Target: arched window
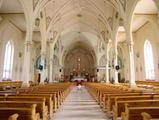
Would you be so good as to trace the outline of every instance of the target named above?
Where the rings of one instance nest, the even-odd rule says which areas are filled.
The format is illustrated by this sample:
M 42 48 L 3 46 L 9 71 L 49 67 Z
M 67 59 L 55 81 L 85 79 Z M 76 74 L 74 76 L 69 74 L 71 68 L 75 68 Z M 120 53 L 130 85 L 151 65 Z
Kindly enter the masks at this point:
M 153 80 L 155 76 L 154 74 L 154 70 L 153 57 L 152 47 L 150 41 L 146 40 L 144 46 L 144 52 L 145 66 L 146 79 Z
M 5 52 L 4 63 L 3 74 L 3 78 L 7 79 L 13 77 L 11 76 L 12 74 L 12 69 L 13 59 L 14 49 L 13 45 L 11 41 L 8 41 L 5 47 Z

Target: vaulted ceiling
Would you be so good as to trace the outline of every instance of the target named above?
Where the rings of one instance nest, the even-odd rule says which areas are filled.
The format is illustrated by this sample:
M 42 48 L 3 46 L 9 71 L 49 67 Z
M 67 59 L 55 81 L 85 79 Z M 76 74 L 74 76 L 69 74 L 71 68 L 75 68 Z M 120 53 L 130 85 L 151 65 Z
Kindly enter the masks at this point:
M 45 22 L 47 31 L 56 31 L 60 32 L 60 37 L 63 46 L 67 49 L 72 48 L 75 44 L 80 43 L 85 47 L 88 47 L 91 51 L 98 44 L 99 36 L 104 30 L 105 36 L 109 36 L 110 33 L 113 28 L 114 22 L 114 18 L 119 18 L 123 17 L 122 13 L 125 9 L 127 0 L 27 0 L 32 2 L 33 10 L 37 17 L 45 19 Z M 20 30 L 26 32 L 26 22 L 23 9 L 21 5 L 18 0 L 3 0 L 0 10 L 0 15 L 6 18 L 16 27 Z M 142 17 L 138 17 L 138 15 L 153 14 L 157 14 L 157 8 L 152 0 L 140 0 L 136 7 L 134 20 L 132 26 L 134 32 L 138 30 L 141 26 L 145 24 L 146 21 Z M 34 41 L 41 41 L 40 37 L 35 37 L 40 35 L 39 29 L 34 28 L 35 34 Z M 124 30 L 121 26 L 120 32 L 124 32 Z
M 117 5 L 118 2 L 115 0 L 110 1 L 108 0 L 56 0 L 52 1 L 48 1 L 45 3 L 45 7 L 43 8 L 46 18 L 46 27 L 48 31 L 52 30 L 53 31 L 60 31 L 60 38 L 65 49 L 69 51 L 72 47 L 77 45 L 78 44 L 84 48 L 89 49 L 89 51 L 95 50 L 97 46 L 99 38 L 99 33 L 100 35 L 102 31 L 111 31 L 113 27 L 113 18 L 117 13 L 118 6 Z

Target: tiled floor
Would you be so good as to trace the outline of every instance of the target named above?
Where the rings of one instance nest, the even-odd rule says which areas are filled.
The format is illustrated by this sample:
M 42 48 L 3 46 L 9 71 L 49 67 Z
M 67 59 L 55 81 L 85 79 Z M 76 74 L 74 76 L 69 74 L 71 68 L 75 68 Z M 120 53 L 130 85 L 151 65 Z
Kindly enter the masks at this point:
M 54 114 L 54 117 L 50 120 L 107 120 L 107 118 L 106 116 L 102 111 L 96 102 L 90 95 L 86 89 L 83 86 L 81 90 L 78 90 L 77 91 L 76 86 L 67 97 L 65 101 L 58 111 Z

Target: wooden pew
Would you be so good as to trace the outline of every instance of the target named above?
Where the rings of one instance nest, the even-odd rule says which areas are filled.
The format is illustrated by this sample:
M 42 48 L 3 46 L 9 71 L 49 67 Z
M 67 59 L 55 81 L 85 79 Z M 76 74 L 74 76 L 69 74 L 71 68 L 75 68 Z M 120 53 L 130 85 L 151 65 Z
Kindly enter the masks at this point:
M 9 105 L 10 104 L 15 107 L 18 106 L 16 107 L 20 106 L 21 107 L 26 104 L 27 107 L 27 105 L 29 106 L 33 104 L 36 104 L 37 105 L 36 110 L 36 111 L 40 113 L 40 117 L 41 117 L 45 120 L 47 120 L 48 108 L 45 104 L 46 100 L 46 99 L 42 97 L 28 96 L 10 96 L 4 97 L 0 96 L 0 103 L 4 103 L 2 104 L 0 104 L 0 106 L 4 106 L 4 107 Z M 11 103 L 16 103 L 15 106 Z
M 130 94 L 126 94 L 116 95 L 118 96 L 114 95 L 111 95 L 109 96 L 107 101 L 106 104 L 107 108 L 106 106 L 107 110 L 108 111 L 112 111 L 113 105 L 115 105 L 116 100 L 117 101 L 132 100 L 139 100 L 154 99 L 159 99 L 159 94 L 152 94 L 150 93 L 146 94 L 148 93 L 144 94 L 136 94 L 128 93 Z
M 20 94 L 30 94 L 34 93 L 39 94 L 53 94 L 53 96 L 56 96 L 54 97 L 53 98 L 54 106 L 54 108 L 55 106 L 54 111 L 56 111 L 62 103 L 67 94 L 68 94 L 69 90 L 69 88 L 68 90 L 69 86 L 65 87 L 65 86 L 60 87 L 53 85 L 48 85 L 44 86 L 32 87 L 31 89 L 29 88 L 25 89 L 21 89 L 17 90 L 17 93 Z
M 145 86 L 150 85 L 154 86 L 159 87 L 159 81 L 151 80 L 137 80 L 136 83 L 138 85 L 147 85 Z
M 14 114 L 10 116 L 9 116 L 8 120 L 17 120 L 17 119 L 19 115 L 18 114 Z
M 144 100 L 128 100 L 120 101 L 116 101 L 115 105 L 113 107 L 113 120 L 117 120 L 117 117 L 121 117 L 121 113 L 125 111 L 125 104 L 127 104 L 132 107 L 154 107 L 158 106 L 159 108 L 159 99 L 151 100 L 146 100 L 148 99 Z
M 3 81 L 1 82 L 0 83 L 0 87 L 4 87 L 9 86 L 16 88 L 20 88 L 22 84 L 22 81 Z
M 4 120 L 18 120 L 16 119 L 20 116 L 17 114 L 10 115 L 8 114 L 9 115 L 6 114 L 4 115 L 0 115 L 0 118 Z
M 46 115 L 47 117 L 47 111 L 46 113 L 47 106 L 44 105 L 48 105 L 49 113 L 50 117 L 52 117 L 53 112 L 55 112 L 59 107 L 62 103 L 67 95 L 70 91 L 71 89 L 71 85 L 73 84 L 67 83 L 61 83 L 59 84 L 53 84 L 43 85 L 35 86 L 27 88 L 18 88 L 15 92 L 11 91 L 11 95 L 9 92 L 10 91 L 2 91 L 2 93 L 0 95 L 0 102 L 4 102 L 3 103 L 5 109 L 6 104 L 12 104 L 8 102 L 14 102 L 16 103 L 15 107 L 20 107 L 17 109 L 21 108 L 21 103 L 26 104 L 29 106 L 32 103 L 36 103 L 37 105 L 37 109 L 36 109 L 40 114 L 40 116 L 44 119 L 42 120 L 47 120 Z M 46 100 L 45 102 L 41 102 L 40 98 L 45 98 Z M 42 104 L 43 103 L 45 104 Z
M 112 107 L 111 105 L 114 103 L 115 103 L 115 98 L 118 97 L 123 97 L 121 98 L 125 97 L 123 98 L 130 96 L 136 96 L 145 95 L 142 93 L 137 93 L 125 92 L 123 93 L 113 93 L 109 94 L 111 93 L 107 94 L 104 94 L 103 101 L 103 109 L 105 112 L 107 108 L 108 111 L 111 111 Z
M 53 112 L 54 112 L 58 109 L 60 105 L 59 100 L 60 102 L 59 92 L 45 91 L 39 91 L 33 90 L 35 91 L 21 92 L 17 94 L 20 95 L 29 94 L 27 95 L 34 94 L 30 96 L 35 96 L 33 95 L 37 96 L 41 96 L 47 94 L 47 95 L 51 95 L 52 97 L 52 101 L 51 99 L 53 106 Z
M 126 110 L 124 106 L 125 102 L 132 103 L 129 105 L 133 105 L 130 107 L 145 107 L 143 106 L 151 107 L 154 105 L 154 107 L 157 105 L 159 105 L 159 92 L 151 91 L 153 92 L 148 92 L 144 89 L 131 90 L 127 89 L 128 87 L 128 85 L 124 85 L 124 87 L 123 87 L 120 85 L 115 86 L 117 85 L 103 84 L 105 85 L 101 84 L 87 83 L 86 85 L 91 95 L 95 98 L 98 103 L 106 112 L 106 108 L 108 113 L 114 113 L 114 120 L 116 120 L 118 116 L 121 116 L 121 114 L 117 114 L 124 111 L 125 110 Z M 141 102 L 139 106 L 139 104 L 135 104 L 134 106 L 134 101 L 139 101 Z M 139 120 L 137 119 L 131 119 L 134 120 Z M 122 106 L 122 107 L 120 106 L 121 104 Z M 113 111 L 113 112 L 110 111 L 114 110 Z M 140 117 L 142 118 L 141 115 Z M 145 101 L 147 102 L 144 102 Z M 153 102 L 153 105 L 152 104 Z
M 143 118 L 143 120 L 159 120 L 159 117 L 157 118 L 158 117 L 154 118 L 149 114 L 145 112 L 142 112 L 141 114 Z
M 9 107 L 5 106 L 7 107 L 0 107 L 0 119 L 3 120 L 7 120 L 6 117 L 6 116 L 10 116 L 16 113 L 19 115 L 18 119 L 21 120 L 40 120 L 39 114 L 37 113 L 36 112 L 36 104 L 33 104 L 30 108 L 28 107 L 26 108 L 22 107 L 24 108 Z M 14 117 L 13 116 L 11 117 L 10 118 L 10 119 Z
M 46 99 L 46 106 L 48 106 L 48 110 L 50 117 L 52 116 L 55 106 L 54 106 L 52 98 L 53 98 L 52 94 L 37 94 L 34 93 L 30 94 L 19 94 L 15 96 L 28 97 L 26 96 L 31 97 L 29 96 L 34 97 L 41 97 Z
M 155 117 L 158 117 L 159 116 L 159 112 L 157 111 L 159 111 L 159 107 L 128 107 L 128 105 L 125 109 L 125 112 L 122 112 L 122 120 L 143 120 L 141 113 L 144 112 L 146 112 L 150 114 Z
M 114 93 L 121 93 L 129 91 L 128 90 L 128 88 L 124 86 L 117 85 L 116 87 L 116 85 L 106 84 L 98 84 L 100 83 L 96 84 L 92 83 L 87 83 L 86 85 L 91 95 L 95 98 L 99 105 L 100 104 L 102 106 L 103 95 L 105 94 Z

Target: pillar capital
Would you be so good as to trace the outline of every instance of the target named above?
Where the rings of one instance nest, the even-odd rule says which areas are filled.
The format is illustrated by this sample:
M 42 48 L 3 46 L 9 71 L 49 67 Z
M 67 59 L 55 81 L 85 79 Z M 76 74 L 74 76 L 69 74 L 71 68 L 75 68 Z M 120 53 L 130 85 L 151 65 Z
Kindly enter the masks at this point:
M 33 43 L 32 41 L 25 41 L 24 45 L 26 46 L 30 46 L 34 44 Z
M 130 46 L 134 46 L 134 42 L 132 41 L 127 41 L 127 45 Z
M 46 56 L 46 51 L 42 51 L 41 54 L 41 56 Z
M 53 62 L 53 58 L 50 58 L 49 60 L 49 64 L 52 64 Z
M 49 41 L 49 44 L 53 44 L 54 43 L 54 39 L 51 37 Z

